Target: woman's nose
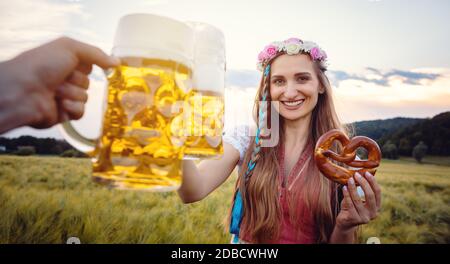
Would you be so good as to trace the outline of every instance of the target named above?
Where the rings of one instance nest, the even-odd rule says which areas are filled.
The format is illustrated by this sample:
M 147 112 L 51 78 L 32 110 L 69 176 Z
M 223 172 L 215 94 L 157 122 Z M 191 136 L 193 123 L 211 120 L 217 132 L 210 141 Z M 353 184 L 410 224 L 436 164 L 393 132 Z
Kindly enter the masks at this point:
M 298 92 L 294 84 L 288 83 L 287 84 L 284 92 L 284 96 L 288 98 L 294 98 L 298 93 Z

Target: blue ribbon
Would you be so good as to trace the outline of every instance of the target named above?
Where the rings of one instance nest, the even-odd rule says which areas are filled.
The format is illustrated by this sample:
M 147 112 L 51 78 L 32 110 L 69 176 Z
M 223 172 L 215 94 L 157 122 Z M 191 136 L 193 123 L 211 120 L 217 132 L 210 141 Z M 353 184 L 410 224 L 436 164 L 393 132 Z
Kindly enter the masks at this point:
M 256 164 L 255 162 L 249 161 L 248 166 L 248 171 L 249 171 L 253 170 Z
M 230 233 L 234 234 L 236 236 L 234 237 L 235 243 L 239 238 L 240 226 L 243 216 L 244 211 L 242 195 L 239 189 L 238 189 L 236 193 L 231 216 L 230 227 Z
M 255 141 L 256 146 L 258 144 L 260 139 L 259 140 L 260 134 L 260 128 L 258 127 L 256 132 Z
M 270 65 L 267 65 L 264 72 L 264 76 L 267 76 L 269 73 L 270 69 Z

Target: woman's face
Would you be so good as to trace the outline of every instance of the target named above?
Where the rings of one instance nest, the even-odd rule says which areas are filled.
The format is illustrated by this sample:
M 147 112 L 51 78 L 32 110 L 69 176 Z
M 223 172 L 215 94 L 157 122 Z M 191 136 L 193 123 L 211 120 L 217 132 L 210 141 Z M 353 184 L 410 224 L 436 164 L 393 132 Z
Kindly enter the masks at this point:
M 319 91 L 319 81 L 315 72 L 313 63 L 308 54 L 288 55 L 284 54 L 275 59 L 271 65 L 270 92 L 272 101 L 279 101 L 280 103 L 279 112 L 282 117 L 288 120 L 296 120 L 310 115 L 317 103 L 319 93 L 323 93 L 323 89 Z

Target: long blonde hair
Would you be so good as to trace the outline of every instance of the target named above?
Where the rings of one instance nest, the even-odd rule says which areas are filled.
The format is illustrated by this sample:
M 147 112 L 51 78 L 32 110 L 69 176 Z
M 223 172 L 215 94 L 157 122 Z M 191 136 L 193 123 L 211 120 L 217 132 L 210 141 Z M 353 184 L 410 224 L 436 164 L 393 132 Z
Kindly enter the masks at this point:
M 280 229 L 282 218 L 282 213 L 279 201 L 279 188 L 280 183 L 279 176 L 278 151 L 276 147 L 266 147 L 260 148 L 255 143 L 254 137 L 252 137 L 246 152 L 236 185 L 241 191 L 243 199 L 244 213 L 241 226 L 241 233 L 250 234 L 253 243 L 269 243 L 277 240 L 280 234 Z M 299 234 L 302 233 L 302 213 L 294 208 L 298 201 L 303 202 L 313 217 L 317 234 L 317 243 L 327 243 L 334 227 L 337 214 L 339 210 L 338 185 L 328 180 L 317 169 L 308 171 L 301 181 L 297 181 L 300 186 L 290 193 L 288 200 L 291 220 Z M 324 92 L 318 95 L 318 101 L 312 113 L 310 136 L 314 146 L 320 136 L 331 129 L 339 129 L 348 135 L 352 127 L 346 127 L 340 122 L 335 110 L 330 83 L 325 73 L 325 69 L 321 68 L 319 63 L 313 60 L 315 71 L 319 80 L 319 84 Z M 270 73 L 265 76 L 263 75 L 256 95 L 254 107 L 254 116 L 258 125 L 260 105 L 264 93 L 268 94 L 266 106 L 270 107 L 271 96 L 267 89 L 270 89 Z M 252 158 L 256 163 L 251 176 L 247 181 L 244 179 L 248 164 Z M 280 116 L 280 141 L 284 142 L 283 120 Z M 316 168 L 313 157 L 309 159 L 312 164 L 308 167 Z M 281 53 L 270 61 L 268 66 L 279 56 L 284 53 Z M 340 145 L 334 145 L 335 150 L 339 151 Z M 255 151 L 258 151 L 257 160 L 255 160 Z M 270 113 L 269 109 L 261 109 Z

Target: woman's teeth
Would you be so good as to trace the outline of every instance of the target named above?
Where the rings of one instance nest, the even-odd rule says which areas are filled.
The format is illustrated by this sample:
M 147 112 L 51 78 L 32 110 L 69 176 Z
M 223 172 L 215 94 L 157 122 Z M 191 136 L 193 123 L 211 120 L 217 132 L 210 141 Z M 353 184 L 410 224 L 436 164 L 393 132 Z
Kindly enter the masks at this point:
M 283 104 L 287 106 L 297 106 L 304 102 L 304 99 L 299 99 L 301 100 L 291 101 L 282 101 Z

